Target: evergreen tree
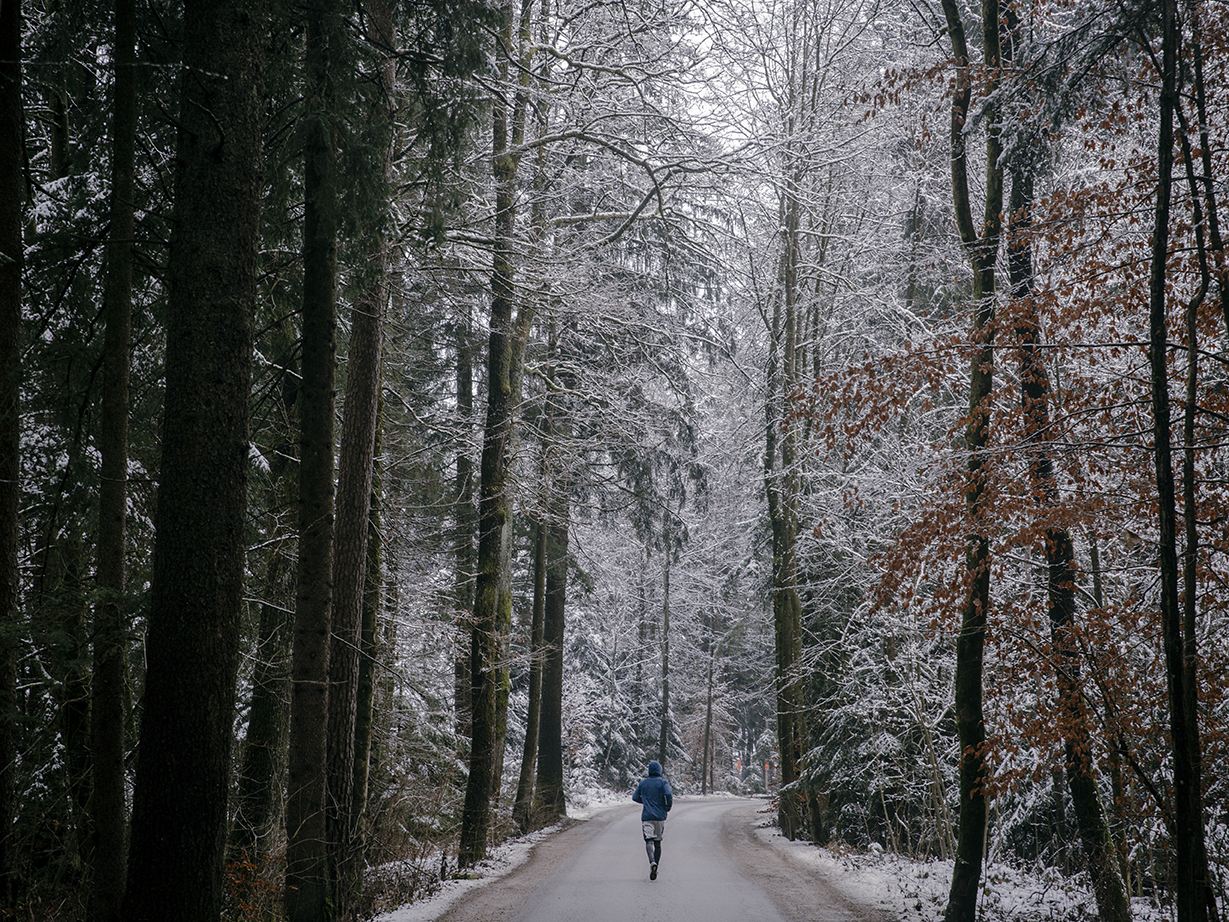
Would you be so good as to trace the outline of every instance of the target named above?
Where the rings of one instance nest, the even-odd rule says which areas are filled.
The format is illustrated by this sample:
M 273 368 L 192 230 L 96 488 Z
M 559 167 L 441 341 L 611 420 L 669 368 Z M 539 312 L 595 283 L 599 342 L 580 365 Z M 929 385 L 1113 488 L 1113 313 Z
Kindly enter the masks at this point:
M 113 94 L 110 226 L 106 260 L 104 374 L 97 578 L 103 601 L 95 606 L 93 682 L 91 709 L 92 790 L 91 797 L 92 846 L 91 918 L 99 922 L 118 922 L 125 874 L 126 778 L 126 708 L 127 607 L 124 603 L 128 491 L 129 436 L 128 432 L 135 220 L 135 149 L 137 121 L 135 66 L 136 12 L 133 0 L 117 0 L 115 7 L 115 74 Z
M 0 604 L 4 613 L 0 628 L 0 829 L 0 907 L 12 908 L 17 891 L 12 831 L 18 793 L 14 769 L 17 755 L 17 653 L 20 587 L 18 565 L 20 488 L 19 484 L 22 285 L 23 251 L 22 231 L 25 190 L 23 173 L 22 40 L 22 6 L 15 0 L 6 0 L 0 8 L 0 238 L 0 462 Z
M 176 182 L 176 233 L 171 247 L 166 402 L 151 606 L 146 647 L 148 660 L 123 918 L 131 920 L 217 919 L 223 899 L 222 851 L 225 839 L 245 544 L 248 416 L 258 244 L 262 108 L 260 101 L 266 10 L 258 5 L 239 12 L 192 0 L 185 8 L 185 53 Z
M 306 9 L 305 78 L 308 102 L 304 127 L 303 314 L 299 502 L 299 546 L 293 651 L 286 822 L 287 836 L 286 911 L 291 922 L 323 922 L 328 918 L 330 893 L 326 853 L 329 840 L 326 819 L 328 726 L 331 635 L 333 629 L 335 521 L 334 510 L 334 420 L 339 202 L 335 70 L 340 64 L 343 29 L 340 10 L 327 0 L 319 0 Z

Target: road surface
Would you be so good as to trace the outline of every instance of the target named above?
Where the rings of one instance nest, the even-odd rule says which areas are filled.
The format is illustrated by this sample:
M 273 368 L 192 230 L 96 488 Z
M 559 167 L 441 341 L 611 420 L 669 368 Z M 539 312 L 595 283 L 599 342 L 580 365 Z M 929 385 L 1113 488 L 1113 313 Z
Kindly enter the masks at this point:
M 886 922 L 877 911 L 851 902 L 832 885 L 755 838 L 754 827 L 766 821 L 764 800 L 678 798 L 667 822 L 658 879 L 652 882 L 640 831 L 639 806 L 631 803 L 574 825 L 538 843 L 528 864 L 463 898 L 440 918 L 440 922 L 815 922 Z

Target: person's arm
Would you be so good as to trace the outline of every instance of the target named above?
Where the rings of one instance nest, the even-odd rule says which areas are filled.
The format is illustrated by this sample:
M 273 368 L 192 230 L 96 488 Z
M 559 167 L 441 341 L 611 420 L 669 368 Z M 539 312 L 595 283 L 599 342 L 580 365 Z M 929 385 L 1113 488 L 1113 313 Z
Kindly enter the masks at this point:
M 642 784 L 638 785 L 635 791 L 632 796 L 633 801 L 639 803 L 643 803 L 641 791 Z
M 668 813 L 672 806 L 672 790 L 668 781 L 665 781 L 664 788 L 664 797 L 666 810 Z

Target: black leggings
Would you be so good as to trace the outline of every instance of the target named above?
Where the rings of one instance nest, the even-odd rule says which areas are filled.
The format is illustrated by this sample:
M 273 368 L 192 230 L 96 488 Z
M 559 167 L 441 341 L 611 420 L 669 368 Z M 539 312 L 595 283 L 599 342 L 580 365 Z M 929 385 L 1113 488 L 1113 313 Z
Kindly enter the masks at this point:
M 659 863 L 661 851 L 661 839 L 646 839 L 645 842 L 648 859 L 651 864 L 655 864 Z

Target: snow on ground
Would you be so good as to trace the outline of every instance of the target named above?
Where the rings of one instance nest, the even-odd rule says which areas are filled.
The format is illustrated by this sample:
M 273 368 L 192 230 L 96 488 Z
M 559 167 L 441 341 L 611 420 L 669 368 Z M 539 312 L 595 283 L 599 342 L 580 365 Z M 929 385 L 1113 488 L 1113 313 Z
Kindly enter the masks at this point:
M 817 848 L 806 841 L 788 841 L 768 819 L 756 828 L 756 836 L 767 846 L 788 852 L 792 859 L 815 868 L 852 900 L 881 909 L 900 922 L 942 922 L 952 871 L 952 861 L 918 861 L 875 847 L 865 853 L 841 848 Z M 1097 918 L 1095 902 L 1083 873 L 1071 879 L 1051 869 L 1024 870 L 993 862 L 984 868 L 978 907 L 979 922 L 1091 922 Z M 535 843 L 559 830 L 560 826 L 552 826 L 499 845 L 471 871 L 474 877 L 444 881 L 436 894 L 377 917 L 372 922 L 432 922 L 464 895 L 510 873 L 527 860 Z M 595 789 L 579 792 L 568 804 L 569 819 L 582 820 L 617 805 L 627 806 L 627 795 Z M 1172 922 L 1173 914 L 1145 899 L 1132 899 L 1133 922 Z
M 560 826 L 554 825 L 517 838 L 489 850 L 488 857 L 469 870 L 470 878 L 445 880 L 433 895 L 390 912 L 376 915 L 372 922 L 433 922 L 464 895 L 510 873 L 527 861 L 534 844 L 559 830 Z M 568 799 L 568 816 L 570 820 L 583 820 L 615 805 L 626 805 L 628 796 L 609 791 L 594 789 L 580 792 Z
M 771 847 L 789 852 L 792 859 L 814 867 L 854 901 L 879 908 L 902 922 L 941 922 L 947 900 L 953 864 L 950 860 L 917 861 L 876 847 L 864 853 L 838 848 L 817 848 L 807 842 L 787 840 L 769 821 L 756 828 L 757 837 Z M 1085 874 L 1070 878 L 1052 869 L 1024 870 L 993 862 L 983 869 L 982 887 L 978 901 L 978 917 L 981 922 L 1059 922 L 1097 919 L 1097 909 Z M 1146 899 L 1132 900 L 1134 922 L 1169 922 L 1172 916 Z

